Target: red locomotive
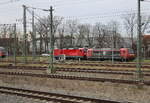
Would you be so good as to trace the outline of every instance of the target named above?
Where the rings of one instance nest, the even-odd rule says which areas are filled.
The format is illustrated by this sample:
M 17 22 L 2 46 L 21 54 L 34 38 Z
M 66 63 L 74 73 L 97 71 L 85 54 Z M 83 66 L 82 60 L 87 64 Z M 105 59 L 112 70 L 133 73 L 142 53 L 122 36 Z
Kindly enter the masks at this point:
M 0 58 L 2 58 L 6 57 L 6 52 L 4 47 L 0 47 Z
M 87 50 L 87 54 L 86 55 L 88 60 L 92 60 L 90 59 L 95 60 L 111 60 L 113 58 L 115 60 L 120 60 L 122 61 L 127 60 L 125 61 L 129 60 L 133 60 L 135 57 L 135 55 L 132 50 L 131 50 L 127 48 L 116 49 L 112 50 L 111 48 L 104 48 L 100 49 L 89 49 Z
M 76 48 L 71 48 L 67 49 L 66 48 L 62 49 L 55 49 L 54 51 L 54 55 L 57 60 L 61 55 L 65 55 L 66 57 L 66 59 L 80 59 L 78 58 L 82 59 L 85 59 L 86 55 L 86 50 L 85 52 L 84 48 L 74 49 Z
M 61 55 L 65 55 L 66 57 L 66 59 L 77 59 L 81 58 L 79 59 L 95 60 L 111 60 L 113 58 L 115 60 L 123 60 L 121 61 L 127 60 L 125 61 L 129 60 L 133 60 L 135 57 L 135 53 L 134 55 L 133 51 L 128 48 L 115 49 L 113 50 L 110 48 L 93 49 L 87 49 L 83 48 L 75 49 L 71 48 L 73 49 L 55 49 L 54 51 L 54 55 L 57 60 Z

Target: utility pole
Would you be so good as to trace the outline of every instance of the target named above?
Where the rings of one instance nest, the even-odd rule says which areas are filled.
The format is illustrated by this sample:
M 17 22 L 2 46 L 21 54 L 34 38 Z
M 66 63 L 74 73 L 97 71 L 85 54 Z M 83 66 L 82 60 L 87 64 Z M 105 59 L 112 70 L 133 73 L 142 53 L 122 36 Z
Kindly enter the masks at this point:
M 138 15 L 137 20 L 138 18 L 138 23 L 137 32 L 138 30 L 137 39 L 137 72 L 139 81 L 142 81 L 143 77 L 142 78 L 141 64 L 141 12 L 140 7 L 141 9 L 140 1 L 144 1 L 142 0 L 138 0 Z
M 54 64 L 53 66 L 53 61 L 54 55 L 53 57 L 54 53 L 54 38 L 53 25 L 53 8 L 54 7 L 50 6 L 50 58 L 49 62 L 50 60 L 49 66 L 49 70 L 50 68 L 51 73 L 55 73 Z
M 113 29 L 112 40 L 112 64 L 114 64 L 114 31 Z
M 36 40 L 35 42 L 36 34 L 34 22 L 34 11 L 32 11 L 32 60 L 34 61 L 36 54 Z
M 17 46 L 16 41 L 16 24 L 14 24 L 14 64 L 16 67 L 16 44 Z
M 24 4 L 23 6 L 23 29 L 24 33 L 23 36 L 24 42 L 23 53 L 24 59 L 24 63 L 27 63 L 27 40 L 26 27 L 26 10 L 27 8 Z

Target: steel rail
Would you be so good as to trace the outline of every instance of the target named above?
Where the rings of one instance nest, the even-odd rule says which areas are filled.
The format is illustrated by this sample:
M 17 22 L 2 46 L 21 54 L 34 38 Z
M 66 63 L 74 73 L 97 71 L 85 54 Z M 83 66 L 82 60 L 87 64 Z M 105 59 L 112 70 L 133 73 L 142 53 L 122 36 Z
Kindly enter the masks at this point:
M 101 66 L 114 67 L 121 67 L 125 68 L 129 67 L 132 68 L 136 68 L 136 64 L 129 65 L 123 64 L 101 64 L 103 63 L 98 64 L 86 63 L 70 63 L 66 64 L 68 63 L 64 64 L 60 63 L 55 63 L 55 65 L 72 65 L 85 66 Z M 143 65 L 140 67 L 145 68 L 150 68 L 150 65 Z
M 79 63 L 104 63 L 102 64 L 108 63 L 112 63 L 109 61 L 104 62 L 102 61 L 84 61 L 84 60 Z M 136 64 L 136 62 L 115 62 L 115 64 Z M 11 60 L 1 60 L 0 62 L 6 62 L 13 63 L 15 61 Z M 46 62 L 42 62 L 41 60 L 41 62 L 37 61 L 33 63 L 35 63 L 36 64 L 43 63 L 46 64 L 44 63 L 48 64 Z M 144 62 L 141 64 L 150 65 L 150 63 L 144 63 Z M 29 63 L 33 60 L 28 60 L 27 64 L 28 63 Z M 17 63 L 22 63 L 24 62 L 17 61 Z M 71 61 L 67 60 L 69 62 L 73 62 L 77 60 Z M 78 60 L 77 61 L 78 63 Z
M 55 64 L 58 65 L 72 65 L 85 66 L 101 66 L 114 67 L 119 67 L 128 68 L 126 67 L 135 68 L 137 66 L 135 65 L 123 65 L 113 64 L 115 65 L 109 64 L 91 64 L 87 63 L 89 64 L 85 63 L 87 64 L 74 63 L 69 63 L 71 64 Z M 140 66 L 143 68 L 150 68 L 150 65 L 142 65 L 144 66 Z
M 138 84 L 142 84 L 150 86 L 150 81 L 144 81 L 130 80 L 115 79 L 102 78 L 86 77 L 77 76 L 67 75 L 49 74 L 51 75 L 45 74 L 40 74 L 26 73 L 12 72 L 0 72 L 1 75 L 8 75 L 23 76 L 32 77 L 47 78 L 61 79 L 72 80 L 80 80 L 85 81 L 100 82 L 106 82 L 117 83 L 130 84 L 134 85 Z
M 95 69 L 81 68 L 70 68 L 56 67 L 56 71 L 69 72 L 75 72 L 90 73 L 96 73 L 111 74 L 116 74 L 120 75 L 118 74 L 123 75 L 133 75 L 137 72 L 134 70 L 124 70 L 118 71 L 120 70 L 105 69 Z M 0 66 L 0 69 L 14 69 L 29 70 L 41 70 L 42 71 L 47 70 L 47 67 L 43 67 L 29 66 Z M 143 73 L 144 76 L 150 76 L 150 74 L 146 73 Z M 150 71 L 142 71 L 145 72 L 150 72 Z
M 89 102 L 100 103 L 123 103 L 121 102 L 114 101 L 108 100 L 103 100 L 94 98 L 82 97 L 70 95 L 61 94 L 55 93 L 45 92 L 32 90 L 22 89 L 15 88 L 9 87 L 0 86 L 0 93 L 4 93 L 7 94 L 20 96 L 25 97 L 36 99 L 51 101 L 63 103 L 81 103 L 86 102 L 84 103 L 91 101 Z M 130 102 L 125 102 L 128 103 L 132 103 Z

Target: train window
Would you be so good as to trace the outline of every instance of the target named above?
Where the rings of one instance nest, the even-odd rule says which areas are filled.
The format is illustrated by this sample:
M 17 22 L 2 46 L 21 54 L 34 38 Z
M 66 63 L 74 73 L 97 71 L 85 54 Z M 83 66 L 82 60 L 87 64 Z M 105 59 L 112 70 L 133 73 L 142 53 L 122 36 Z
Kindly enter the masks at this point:
M 94 56 L 98 55 L 97 56 L 102 55 L 103 55 L 103 51 L 93 51 L 93 55 L 96 55 Z
M 120 54 L 120 51 L 114 51 L 114 54 Z
M 106 54 L 104 55 L 112 55 L 112 51 L 106 51 Z
M 93 51 L 93 53 L 97 53 L 96 54 L 100 52 L 98 51 Z
M 130 54 L 134 54 L 133 50 L 132 49 L 128 49 L 128 53 Z
M 120 55 L 120 51 L 113 51 L 113 55 Z M 106 51 L 106 54 L 104 54 L 109 56 L 112 55 L 112 51 Z
M 114 55 L 120 55 L 120 51 L 114 51 Z

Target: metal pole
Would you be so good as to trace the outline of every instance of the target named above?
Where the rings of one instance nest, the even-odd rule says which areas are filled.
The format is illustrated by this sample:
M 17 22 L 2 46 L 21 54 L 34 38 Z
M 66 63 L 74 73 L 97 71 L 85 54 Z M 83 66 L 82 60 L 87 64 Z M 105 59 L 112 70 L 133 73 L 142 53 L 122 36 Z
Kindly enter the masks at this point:
M 51 44 L 50 49 L 50 59 L 49 68 L 51 72 L 51 73 L 55 73 L 55 70 L 53 65 L 53 61 L 54 55 L 53 57 L 54 53 L 54 38 L 53 25 L 53 9 L 51 5 L 50 10 L 50 38 L 51 36 L 50 41 L 50 46 Z
M 24 59 L 24 63 L 27 63 L 27 56 L 26 58 L 27 54 L 27 49 L 26 51 L 27 43 L 27 39 L 26 35 L 27 37 L 26 32 L 26 8 L 27 8 L 24 4 L 23 6 L 23 28 L 24 32 L 23 36 L 24 42 L 23 53 Z
M 32 60 L 34 61 L 36 53 L 36 46 L 35 37 L 36 35 L 34 21 L 34 11 L 32 11 Z
M 142 0 L 138 0 L 138 18 L 137 16 L 138 22 L 138 26 L 137 30 L 138 28 L 137 32 L 138 30 L 137 39 L 137 68 L 138 78 L 140 82 L 143 78 L 142 76 L 141 65 L 141 15 L 140 11 L 141 13 L 140 9 L 140 5 L 141 7 L 140 2 Z
M 112 64 L 114 64 L 114 32 L 113 30 L 112 39 Z
M 16 65 L 16 24 L 14 24 L 14 65 Z

